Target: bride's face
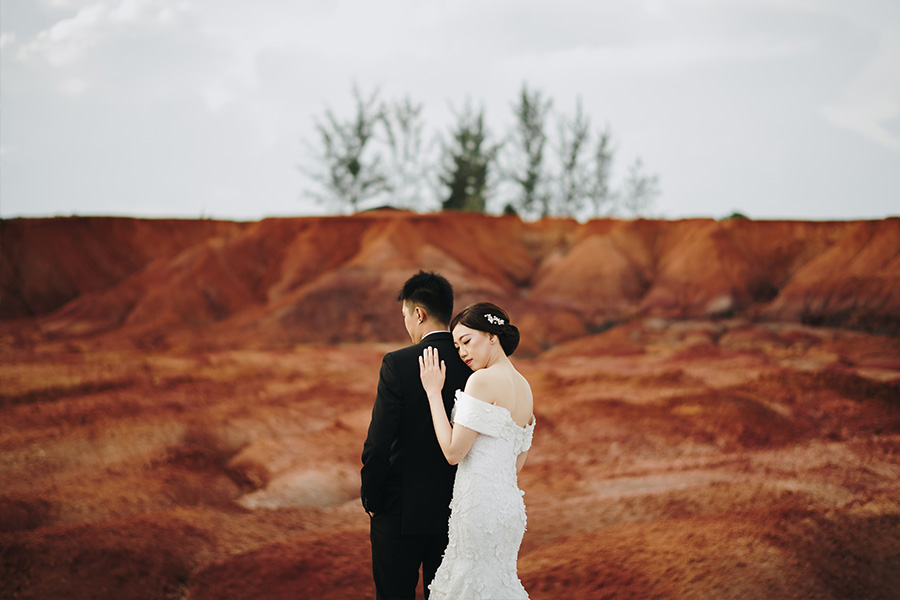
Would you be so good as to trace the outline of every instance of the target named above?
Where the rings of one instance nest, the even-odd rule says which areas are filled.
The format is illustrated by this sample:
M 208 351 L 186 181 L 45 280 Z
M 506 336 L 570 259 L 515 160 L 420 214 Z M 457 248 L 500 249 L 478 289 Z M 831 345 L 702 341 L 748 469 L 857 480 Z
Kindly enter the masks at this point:
M 454 342 L 462 359 L 473 371 L 486 367 L 492 355 L 493 347 L 491 343 L 491 337 L 488 333 L 473 329 L 459 323 L 453 331 Z

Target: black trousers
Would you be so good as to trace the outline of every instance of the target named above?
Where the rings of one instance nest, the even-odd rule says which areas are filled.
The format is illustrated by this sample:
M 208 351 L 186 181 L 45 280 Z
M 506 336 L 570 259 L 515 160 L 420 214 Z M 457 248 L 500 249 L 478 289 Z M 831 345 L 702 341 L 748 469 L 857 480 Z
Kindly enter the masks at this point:
M 448 542 L 447 532 L 439 534 L 402 534 L 401 529 L 401 515 L 379 514 L 370 519 L 370 537 L 372 549 L 372 561 L 377 600 L 415 600 L 419 568 L 422 567 L 425 598 L 430 597 L 428 588 L 441 561 Z

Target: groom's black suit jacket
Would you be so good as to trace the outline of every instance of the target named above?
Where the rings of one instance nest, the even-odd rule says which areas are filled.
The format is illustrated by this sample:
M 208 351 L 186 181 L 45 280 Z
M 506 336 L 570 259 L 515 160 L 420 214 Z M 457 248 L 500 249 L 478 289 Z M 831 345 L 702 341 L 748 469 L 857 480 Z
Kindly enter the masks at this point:
M 435 347 L 446 366 L 446 377 L 442 392 L 445 409 L 449 417 L 456 389 L 463 389 L 472 370 L 460 359 L 449 332 L 437 332 L 426 336 L 420 343 L 386 354 L 383 359 L 372 417 L 362 454 L 361 493 L 363 505 L 368 512 L 400 515 L 403 534 L 425 534 L 446 533 L 456 467 L 448 464 L 437 442 L 428 400 L 421 382 L 418 359 L 427 346 Z

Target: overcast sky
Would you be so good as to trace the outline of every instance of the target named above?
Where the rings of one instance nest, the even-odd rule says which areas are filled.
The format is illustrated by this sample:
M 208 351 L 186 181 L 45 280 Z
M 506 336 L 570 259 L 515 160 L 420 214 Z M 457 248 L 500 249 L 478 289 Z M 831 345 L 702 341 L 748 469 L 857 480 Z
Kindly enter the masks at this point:
M 0 168 L 1 216 L 116 215 L 254 220 L 268 216 L 321 214 L 329 210 L 304 194 L 312 184 L 297 168 L 310 160 L 302 140 L 313 138 L 313 119 L 330 106 L 338 116 L 351 116 L 353 83 L 388 100 L 408 96 L 423 104 L 428 137 L 447 131 L 466 99 L 484 107 L 488 127 L 499 138 L 510 124 L 510 106 L 524 83 L 552 98 L 556 113 L 572 114 L 578 97 L 598 129 L 608 123 L 617 149 L 613 184 L 620 184 L 627 166 L 640 156 L 648 172 L 658 174 L 661 193 L 652 214 L 662 218 L 723 217 L 736 210 L 754 218 L 839 219 L 876 218 L 900 214 L 900 3 L 896 0 L 496 0 L 351 0 L 4 0 L 0 6 Z

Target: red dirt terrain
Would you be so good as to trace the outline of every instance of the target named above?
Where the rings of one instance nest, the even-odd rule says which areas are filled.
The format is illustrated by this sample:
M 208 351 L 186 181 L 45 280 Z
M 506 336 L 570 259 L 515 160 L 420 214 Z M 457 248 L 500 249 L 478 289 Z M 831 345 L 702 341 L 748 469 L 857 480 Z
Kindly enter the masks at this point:
M 520 479 L 529 515 L 518 571 L 532 598 L 755 598 L 900 599 L 900 219 L 861 222 L 653 221 L 540 221 L 462 214 L 420 215 L 387 210 L 348 217 L 277 219 L 248 223 L 90 218 L 5 220 L 0 229 L 0 597 L 42 599 L 203 599 L 372 598 L 367 518 L 358 501 L 359 463 L 382 353 L 406 343 L 395 293 L 418 268 L 441 270 L 455 285 L 458 309 L 479 299 L 507 306 L 524 337 L 513 360 L 534 386 L 537 424 L 534 445 Z

